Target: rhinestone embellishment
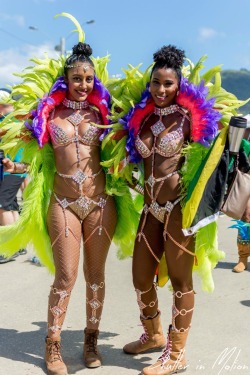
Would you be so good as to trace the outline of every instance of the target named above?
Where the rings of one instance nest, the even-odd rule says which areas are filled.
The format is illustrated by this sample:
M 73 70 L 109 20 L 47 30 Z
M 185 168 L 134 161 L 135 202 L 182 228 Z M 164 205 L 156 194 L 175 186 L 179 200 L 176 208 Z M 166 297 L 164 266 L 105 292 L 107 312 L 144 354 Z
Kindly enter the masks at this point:
M 154 186 L 155 182 L 155 180 L 153 176 L 151 175 L 153 174 L 151 174 L 146 182 L 151 188 Z
M 83 118 L 79 113 L 75 113 L 71 114 L 68 118 L 67 116 L 67 119 L 73 126 L 77 126 L 78 125 L 82 122 Z
M 155 107 L 154 109 L 154 113 L 159 116 L 162 116 L 170 114 L 176 112 L 179 108 L 179 106 L 175 104 L 176 105 L 172 105 L 168 107 L 163 108 Z
M 96 299 L 94 299 L 89 302 L 89 303 L 93 310 L 94 308 L 95 310 L 102 306 L 102 304 Z
M 154 125 L 150 126 L 152 127 L 150 128 L 154 136 L 157 137 L 161 132 L 165 130 L 165 127 L 161 120 L 157 121 Z
M 80 170 L 79 170 L 72 176 L 72 180 L 73 180 L 78 184 L 82 184 L 87 178 L 86 174 Z
M 60 201 L 61 206 L 65 209 L 66 208 L 68 207 L 69 203 L 65 197 L 64 199 Z
M 169 201 L 167 201 L 167 203 L 165 205 L 166 210 L 170 213 L 174 207 L 174 204 Z
M 65 98 L 62 103 L 65 107 L 75 109 L 80 109 L 87 108 L 89 105 L 90 104 L 86 101 L 80 102 L 72 101 L 66 98 Z

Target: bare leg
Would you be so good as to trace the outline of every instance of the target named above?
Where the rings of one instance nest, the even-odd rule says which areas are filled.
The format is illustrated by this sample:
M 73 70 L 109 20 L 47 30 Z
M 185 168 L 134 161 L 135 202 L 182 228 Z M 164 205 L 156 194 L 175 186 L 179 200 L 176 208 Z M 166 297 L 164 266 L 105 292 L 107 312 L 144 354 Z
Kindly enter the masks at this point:
M 184 371 L 187 365 L 185 354 L 185 348 L 192 317 L 194 305 L 194 297 L 192 277 L 192 272 L 194 257 L 183 250 L 167 236 L 167 239 L 164 244 L 165 254 L 168 269 L 168 273 L 174 290 L 173 295 L 172 323 L 169 327 L 168 338 L 168 342 L 165 349 L 162 354 L 154 364 L 143 369 L 142 375 L 153 375 L 157 374 L 166 375 Z M 182 217 L 180 204 L 177 204 L 172 211 L 167 228 L 168 233 L 180 244 L 189 251 L 193 252 L 194 246 L 194 241 L 193 237 L 185 237 L 182 232 Z
M 123 348 L 124 352 L 128 354 L 136 354 L 154 350 L 160 350 L 165 346 L 166 342 L 162 329 L 160 318 L 160 313 L 158 309 L 158 302 L 156 290 L 156 286 L 154 284 L 154 279 L 158 263 L 157 259 L 152 255 L 151 250 L 156 257 L 160 259 L 163 252 L 163 224 L 156 219 L 149 213 L 145 219 L 144 212 L 140 222 L 137 238 L 135 242 L 135 246 L 133 258 L 133 281 L 137 296 L 137 300 L 140 311 L 140 319 L 144 329 L 144 333 L 141 335 L 140 339 L 126 344 Z
M 83 356 L 85 366 L 89 368 L 93 368 L 101 366 L 101 357 L 98 349 L 97 342 L 99 331 L 98 330 L 102 314 L 105 295 L 105 265 L 111 241 L 115 230 L 117 219 L 116 208 L 112 197 L 109 197 L 104 208 L 104 209 L 97 207 L 86 217 L 83 223 L 84 247 L 84 273 L 86 284 L 86 323 Z
M 69 229 L 68 237 L 65 236 L 65 219 L 62 208 L 53 196 L 49 208 L 47 221 L 49 234 L 51 239 L 55 268 L 55 277 L 49 297 L 48 320 L 48 337 L 55 339 L 59 337 L 62 326 L 69 301 L 70 295 L 76 280 L 77 276 L 80 252 L 81 234 L 81 223 L 79 219 L 70 209 L 66 209 L 66 213 Z
M 165 243 L 165 253 L 169 276 L 174 290 L 173 297 L 173 326 L 176 330 L 184 331 L 188 329 L 191 323 L 192 316 L 194 305 L 194 295 L 193 288 L 192 271 L 194 260 L 193 256 L 185 252 L 169 239 Z M 194 252 L 194 240 L 192 236 L 185 237 L 182 232 L 181 227 L 182 219 L 181 208 L 179 204 L 172 210 L 167 230 L 175 240 L 190 251 Z
M 1 226 L 10 225 L 14 223 L 15 221 L 15 217 L 14 212 L 16 211 L 8 211 L 1 209 L 0 210 L 0 224 Z
M 158 304 L 156 290 L 153 284 L 156 271 L 159 262 L 154 258 L 149 249 L 149 246 L 156 256 L 160 259 L 162 255 L 164 247 L 163 246 L 163 224 L 161 223 L 150 214 L 148 214 L 144 225 L 143 232 L 146 238 L 138 236 L 135 242 L 132 271 L 133 275 L 133 282 L 137 295 L 137 299 L 141 314 L 141 316 L 145 318 L 149 317 L 153 318 L 157 314 Z M 144 212 L 140 222 L 138 233 L 140 233 L 144 220 Z
M 84 250 L 84 273 L 86 284 L 86 325 L 88 329 L 98 329 L 102 313 L 105 294 L 105 265 L 112 238 L 116 227 L 117 217 L 115 204 L 112 197 L 109 197 L 103 210 L 97 207 L 84 219 L 83 224 Z M 102 220 L 102 230 L 99 226 L 100 224 L 100 220 Z

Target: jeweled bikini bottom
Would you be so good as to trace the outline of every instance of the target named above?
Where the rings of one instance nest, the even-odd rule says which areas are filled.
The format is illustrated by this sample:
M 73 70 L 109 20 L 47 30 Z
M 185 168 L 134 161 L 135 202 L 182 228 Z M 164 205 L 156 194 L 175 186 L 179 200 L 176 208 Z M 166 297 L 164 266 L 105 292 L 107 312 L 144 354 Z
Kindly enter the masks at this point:
M 148 206 L 149 205 L 144 205 L 144 212 L 148 211 L 147 210 L 158 220 L 164 224 L 166 213 L 170 214 L 176 204 L 180 202 L 181 198 L 177 198 L 173 203 L 169 201 L 163 206 L 161 206 L 155 201 L 154 201 Z
M 67 198 L 59 199 L 57 195 L 54 193 L 55 198 L 60 205 L 63 209 L 64 210 L 68 207 L 82 220 L 84 220 L 93 209 L 97 206 L 103 209 L 105 206 L 108 197 L 104 198 L 100 197 L 98 201 L 95 201 L 88 197 L 84 195 L 80 197 L 73 201 L 68 201 Z

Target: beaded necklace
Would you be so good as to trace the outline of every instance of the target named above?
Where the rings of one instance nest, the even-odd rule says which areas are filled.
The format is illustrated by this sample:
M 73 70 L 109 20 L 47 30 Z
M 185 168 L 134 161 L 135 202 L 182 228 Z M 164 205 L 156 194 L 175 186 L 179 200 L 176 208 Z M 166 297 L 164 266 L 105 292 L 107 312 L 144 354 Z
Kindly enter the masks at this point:
M 63 105 L 68 108 L 75 109 L 83 109 L 88 107 L 89 105 L 89 104 L 86 100 L 81 102 L 73 101 L 66 98 L 64 98 L 64 100 L 62 102 Z
M 168 107 L 163 108 L 155 107 L 154 109 L 154 113 L 159 116 L 162 116 L 167 115 L 173 113 L 177 111 L 179 107 L 177 104 L 173 104 L 175 105 L 172 105 Z

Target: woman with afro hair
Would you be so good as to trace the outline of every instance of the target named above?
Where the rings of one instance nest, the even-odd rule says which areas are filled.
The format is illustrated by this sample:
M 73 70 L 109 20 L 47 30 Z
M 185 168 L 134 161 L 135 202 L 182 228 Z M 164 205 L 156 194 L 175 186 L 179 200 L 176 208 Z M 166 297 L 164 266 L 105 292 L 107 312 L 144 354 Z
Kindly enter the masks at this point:
M 140 312 L 140 319 L 145 331 L 139 340 L 126 344 L 123 349 L 126 354 L 137 354 L 153 350 L 160 350 L 165 347 L 164 351 L 155 364 L 143 369 L 142 375 L 164 375 L 186 370 L 186 360 L 184 354 L 186 342 L 191 323 L 194 306 L 194 295 L 192 275 L 192 271 L 194 260 L 194 236 L 185 236 L 182 231 L 182 214 L 181 201 L 180 170 L 184 161 L 182 150 L 190 139 L 190 119 L 187 110 L 177 104 L 181 78 L 181 69 L 185 58 L 184 51 L 170 45 L 163 47 L 154 54 L 154 63 L 151 74 L 149 86 L 151 98 L 147 103 L 145 109 L 146 114 L 139 125 L 135 140 L 135 150 L 143 160 L 144 176 L 144 187 L 135 183 L 135 190 L 144 195 L 144 204 L 134 248 L 133 259 L 133 280 Z M 172 323 L 169 327 L 168 341 L 164 336 L 161 324 L 161 314 L 158 307 L 157 290 L 154 280 L 158 265 L 164 253 L 168 271 L 173 290 Z

